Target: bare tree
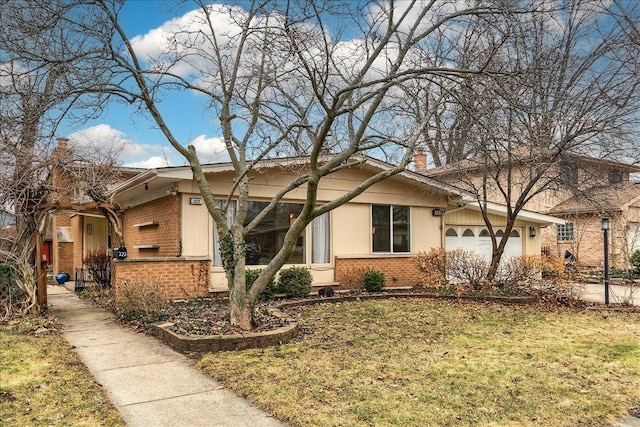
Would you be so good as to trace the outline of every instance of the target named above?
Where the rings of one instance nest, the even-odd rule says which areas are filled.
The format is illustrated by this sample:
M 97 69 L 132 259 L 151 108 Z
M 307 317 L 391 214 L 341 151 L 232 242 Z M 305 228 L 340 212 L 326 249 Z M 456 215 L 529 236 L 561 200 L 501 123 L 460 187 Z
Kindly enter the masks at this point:
M 86 89 L 99 80 L 102 53 L 84 45 L 90 37 L 82 32 L 73 32 L 67 22 L 73 9 L 69 2 L 31 1 L 0 2 L 0 17 L 3 24 L 0 28 L 0 195 L 2 209 L 12 213 L 15 218 L 15 232 L 2 237 L 11 240 L 2 246 L 2 259 L 13 267 L 15 279 L 23 297 L 12 309 L 21 312 L 37 309 L 36 288 L 37 274 L 40 270 L 39 245 L 46 233 L 45 205 L 51 201 L 50 196 L 55 189 L 51 186 L 52 171 L 60 164 L 60 159 L 52 155 L 52 143 L 58 125 L 63 118 L 82 120 L 100 109 L 96 96 Z
M 149 113 L 172 146 L 187 160 L 220 236 L 222 257 L 230 292 L 231 322 L 249 329 L 254 304 L 258 296 L 291 255 L 297 238 L 313 219 L 349 201 L 374 184 L 405 169 L 411 160 L 414 147 L 428 125 L 428 119 L 417 119 L 395 108 L 404 94 L 400 87 L 413 79 L 483 73 L 477 62 L 457 68 L 446 62 L 435 64 L 427 59 L 429 51 L 439 43 L 457 43 L 459 27 L 465 27 L 476 15 L 494 16 L 496 21 L 504 18 L 506 2 L 346 2 L 304 1 L 251 1 L 232 6 L 210 5 L 203 1 L 194 1 L 199 8 L 166 25 L 167 34 L 155 55 L 141 56 L 135 40 L 130 40 L 119 22 L 120 7 L 118 3 L 98 2 L 102 12 L 110 19 L 115 34 L 111 41 L 111 54 L 116 64 L 112 71 L 112 85 L 104 89 L 140 106 Z M 188 89 L 206 97 L 210 111 L 220 129 L 235 175 L 235 187 L 218 201 L 207 180 L 194 146 L 182 146 L 165 120 L 160 102 L 169 91 Z M 246 237 L 290 192 L 302 187 L 307 194 L 304 206 L 287 233 L 282 247 L 267 265 L 249 291 L 245 286 Z M 249 173 L 265 159 L 275 160 L 292 155 L 308 158 L 306 168 L 277 194 L 252 220 L 246 223 L 251 191 Z M 362 161 L 362 154 L 389 160 L 394 166 L 365 180 L 343 196 L 325 203 L 317 203 L 318 184 L 324 177 Z M 237 205 L 233 223 L 227 223 L 226 213 L 232 202 Z
M 638 56 L 629 43 L 624 21 L 611 19 L 615 12 L 610 3 L 598 0 L 572 0 L 563 3 L 541 2 L 534 12 L 515 16 L 510 29 L 511 34 L 491 63 L 492 74 L 475 79 L 474 91 L 482 96 L 469 97 L 475 102 L 465 110 L 471 111 L 473 139 L 466 142 L 479 144 L 471 150 L 479 155 L 461 163 L 452 182 L 466 189 L 476 197 L 492 239 L 493 251 L 488 279 L 493 280 L 517 216 L 522 209 L 540 202 L 546 192 L 566 189 L 561 164 L 570 155 L 586 155 L 634 162 L 638 155 L 633 143 L 638 123 Z M 488 205 L 490 201 L 502 203 L 508 208 L 504 238 L 498 240 L 489 218 Z M 638 23 L 638 10 L 627 11 L 626 19 Z

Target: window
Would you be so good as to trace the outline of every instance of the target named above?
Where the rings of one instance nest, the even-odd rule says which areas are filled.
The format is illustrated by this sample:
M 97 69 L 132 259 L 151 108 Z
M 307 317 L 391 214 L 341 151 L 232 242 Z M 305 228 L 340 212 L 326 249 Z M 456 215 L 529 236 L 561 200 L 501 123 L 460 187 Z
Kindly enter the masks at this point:
M 490 235 L 487 229 L 482 229 L 479 234 L 479 237 L 490 237 Z
M 382 252 L 401 253 L 410 252 L 410 208 L 406 206 L 380 205 L 372 205 L 372 230 L 373 252 Z
M 621 170 L 613 169 L 609 169 L 608 172 L 608 181 L 610 185 L 621 184 L 623 180 L 623 173 Z
M 560 179 L 564 184 L 575 185 L 578 183 L 578 168 L 577 164 L 564 161 L 560 163 Z
M 564 225 L 558 225 L 557 228 L 557 240 L 561 242 L 566 241 L 573 241 L 574 239 L 574 224 L 572 223 L 568 223 Z
M 457 233 L 455 229 L 451 228 L 450 228 L 446 230 L 445 235 L 445 236 L 450 237 L 457 237 Z
M 467 228 L 468 229 L 465 229 L 462 235 L 464 237 L 473 237 L 474 235 L 473 231 L 472 230 Z
M 246 265 L 267 265 L 278 251 L 282 248 L 285 236 L 293 222 L 302 210 L 303 204 L 287 203 L 280 203 L 246 236 L 245 241 L 247 245 L 246 260 Z M 329 262 L 327 253 L 329 246 L 328 242 L 329 234 L 329 224 L 327 219 L 324 224 L 316 226 L 320 229 L 316 232 L 311 231 L 320 239 L 324 238 L 324 245 L 320 245 L 315 249 L 318 259 L 327 260 L 323 262 Z M 305 244 L 305 232 L 298 237 L 292 254 L 287 262 L 289 264 L 302 264 L 306 263 Z M 269 202 L 249 201 L 247 216 L 244 223 L 246 227 L 260 212 L 268 206 Z M 214 266 L 222 266 L 220 255 L 220 245 L 216 227 L 214 225 Z M 227 222 L 229 226 L 233 223 L 236 213 L 236 207 L 235 202 L 230 204 L 227 213 Z

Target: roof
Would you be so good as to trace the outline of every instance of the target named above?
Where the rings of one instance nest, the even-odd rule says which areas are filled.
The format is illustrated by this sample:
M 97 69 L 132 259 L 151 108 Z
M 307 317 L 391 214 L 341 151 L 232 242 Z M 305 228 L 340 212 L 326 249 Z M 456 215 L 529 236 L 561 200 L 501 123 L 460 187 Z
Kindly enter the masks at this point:
M 551 150 L 534 150 L 522 148 L 521 149 L 510 151 L 514 162 L 521 163 L 536 162 L 538 163 L 546 161 L 570 160 L 574 162 L 593 163 L 611 168 L 622 169 L 629 173 L 640 172 L 640 166 L 635 164 L 631 164 L 608 159 L 591 157 L 568 152 L 561 152 L 558 159 L 552 160 L 554 155 L 558 153 Z M 480 169 L 485 166 L 485 156 L 478 156 L 469 159 L 465 159 L 438 167 L 426 170 L 423 174 L 431 178 L 441 177 L 453 174 L 458 174 L 462 171 L 471 171 Z M 505 151 L 495 151 L 491 153 L 491 159 L 490 166 L 499 161 L 507 161 L 509 152 Z
M 193 180 L 193 173 L 190 166 L 172 166 L 168 167 L 149 169 L 113 187 L 110 191 L 110 195 L 114 196 L 132 190 L 137 187 L 142 187 L 152 181 L 161 186 L 184 180 L 189 181 Z M 426 185 L 441 193 L 456 195 L 462 194 L 463 190 L 453 186 L 405 169 L 397 175 Z M 308 157 L 292 157 L 286 158 L 259 161 L 253 169 L 257 171 L 272 168 L 288 169 L 301 171 L 309 162 Z M 353 167 L 367 167 L 381 171 L 390 169 L 394 165 L 366 156 L 353 157 Z M 205 174 L 221 173 L 234 171 L 233 164 L 229 162 L 202 165 Z
M 148 194 L 147 189 L 152 181 L 154 189 L 161 188 L 160 194 L 164 195 L 162 189 L 169 188 L 178 181 L 193 181 L 193 173 L 190 166 L 174 166 L 147 170 L 114 187 L 110 192 L 111 198 L 119 198 L 131 199 Z M 454 186 L 409 170 L 405 170 L 396 175 L 430 187 L 434 193 L 438 193 L 444 196 L 453 196 L 471 209 L 479 210 L 480 206 L 475 197 L 464 190 Z M 301 171 L 309 162 L 308 157 L 295 157 L 270 160 L 263 160 L 257 163 L 254 170 L 273 168 L 292 169 Z M 519 219 L 541 224 L 564 224 L 565 220 L 548 215 L 522 210 L 518 215 Z M 353 157 L 353 167 L 371 168 L 380 171 L 391 169 L 393 165 L 367 156 Z M 233 164 L 229 162 L 202 165 L 205 174 L 229 172 L 233 171 Z M 495 203 L 487 203 L 487 210 L 491 213 L 504 216 L 507 212 L 506 206 Z
M 627 183 L 622 185 L 593 187 L 578 194 L 560 203 L 550 210 L 550 213 L 555 214 L 596 213 L 620 210 L 640 199 L 640 184 Z

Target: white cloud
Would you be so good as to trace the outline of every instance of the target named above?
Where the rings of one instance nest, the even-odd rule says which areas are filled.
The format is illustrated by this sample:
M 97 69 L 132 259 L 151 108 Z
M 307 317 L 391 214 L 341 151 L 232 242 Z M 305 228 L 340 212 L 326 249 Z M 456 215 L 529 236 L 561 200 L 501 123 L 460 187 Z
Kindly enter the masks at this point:
M 70 145 L 78 155 L 86 159 L 110 157 L 116 159 L 117 163 L 132 167 L 163 167 L 173 165 L 168 154 L 175 154 L 160 144 L 139 144 L 127 136 L 125 132 L 113 128 L 107 124 L 100 124 L 69 134 Z
M 70 145 L 79 155 L 88 158 L 96 156 L 101 157 L 107 156 L 115 158 L 119 158 L 128 141 L 125 137 L 125 133 L 119 130 L 112 128 L 106 124 L 101 124 L 69 134 Z
M 222 139 L 218 137 L 207 137 L 204 135 L 200 135 L 190 142 L 195 147 L 198 157 L 202 163 L 206 163 L 219 162 L 228 160 L 228 156 L 226 152 L 226 148 Z
M 132 167 L 150 169 L 171 166 L 169 160 L 165 157 L 153 156 L 146 160 L 136 162 L 126 163 L 125 166 Z

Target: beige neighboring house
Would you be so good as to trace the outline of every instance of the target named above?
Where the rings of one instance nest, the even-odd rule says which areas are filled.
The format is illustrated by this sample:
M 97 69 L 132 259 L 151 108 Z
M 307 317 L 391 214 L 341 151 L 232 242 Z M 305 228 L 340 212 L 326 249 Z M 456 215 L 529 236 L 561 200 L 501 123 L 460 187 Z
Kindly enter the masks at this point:
M 640 247 L 640 185 L 630 182 L 630 174 L 640 172 L 640 167 L 612 161 L 564 153 L 560 158 L 553 160 L 554 164 L 545 174 L 559 177 L 556 182 L 532 198 L 525 206 L 527 210 L 564 219 L 567 223 L 555 223 L 541 230 L 541 241 L 543 252 L 562 257 L 569 254 L 573 255 L 579 264 L 586 267 L 603 268 L 604 245 L 601 217 L 610 217 L 612 221 L 610 236 L 610 262 L 613 267 L 622 268 L 628 266 L 628 255 Z M 426 176 L 469 190 L 473 187 L 480 188 L 484 163 L 482 159 L 472 159 L 423 171 Z M 528 157 L 520 155 L 511 168 L 514 196 L 519 196 L 518 189 L 527 184 L 526 176 L 537 162 L 550 161 L 542 155 Z M 488 194 L 491 199 L 497 202 L 504 200 L 496 187 L 489 182 Z M 498 174 L 501 184 L 507 182 L 507 167 Z
M 370 267 L 384 272 L 388 287 L 417 285 L 417 271 L 411 259 L 415 254 L 435 248 L 454 246 L 480 250 L 490 243 L 478 208 L 470 197 L 459 189 L 410 171 L 406 171 L 376 184 L 351 201 L 314 220 L 300 237 L 289 264 L 305 266 L 312 272 L 314 286 L 329 285 L 339 288 L 347 287 L 349 277 L 358 269 Z M 158 279 L 171 298 L 185 298 L 227 291 L 227 285 L 218 250 L 219 244 L 216 231 L 189 167 L 167 167 L 145 171 L 115 187 L 112 192 L 112 202 L 119 207 L 127 256 L 114 262 L 115 287 L 124 280 Z M 301 210 L 305 195 L 304 187 L 289 193 L 278 206 L 247 238 L 247 264 L 254 269 L 266 264 L 280 247 L 291 222 Z M 306 169 L 306 158 L 262 162 L 251 172 L 249 220 L 278 192 Z M 318 193 L 318 203 L 330 201 L 354 188 L 369 177 L 390 167 L 386 163 L 369 158 L 322 179 Z M 540 228 L 565 221 L 546 215 L 524 210 L 518 218 L 509 249 L 511 255 L 540 254 Z M 234 178 L 232 164 L 221 163 L 203 166 L 205 174 L 215 195 L 225 199 L 232 187 Z M 491 220 L 496 228 L 505 224 L 505 205 L 490 204 Z M 227 216 L 232 217 L 235 213 L 230 209 Z

